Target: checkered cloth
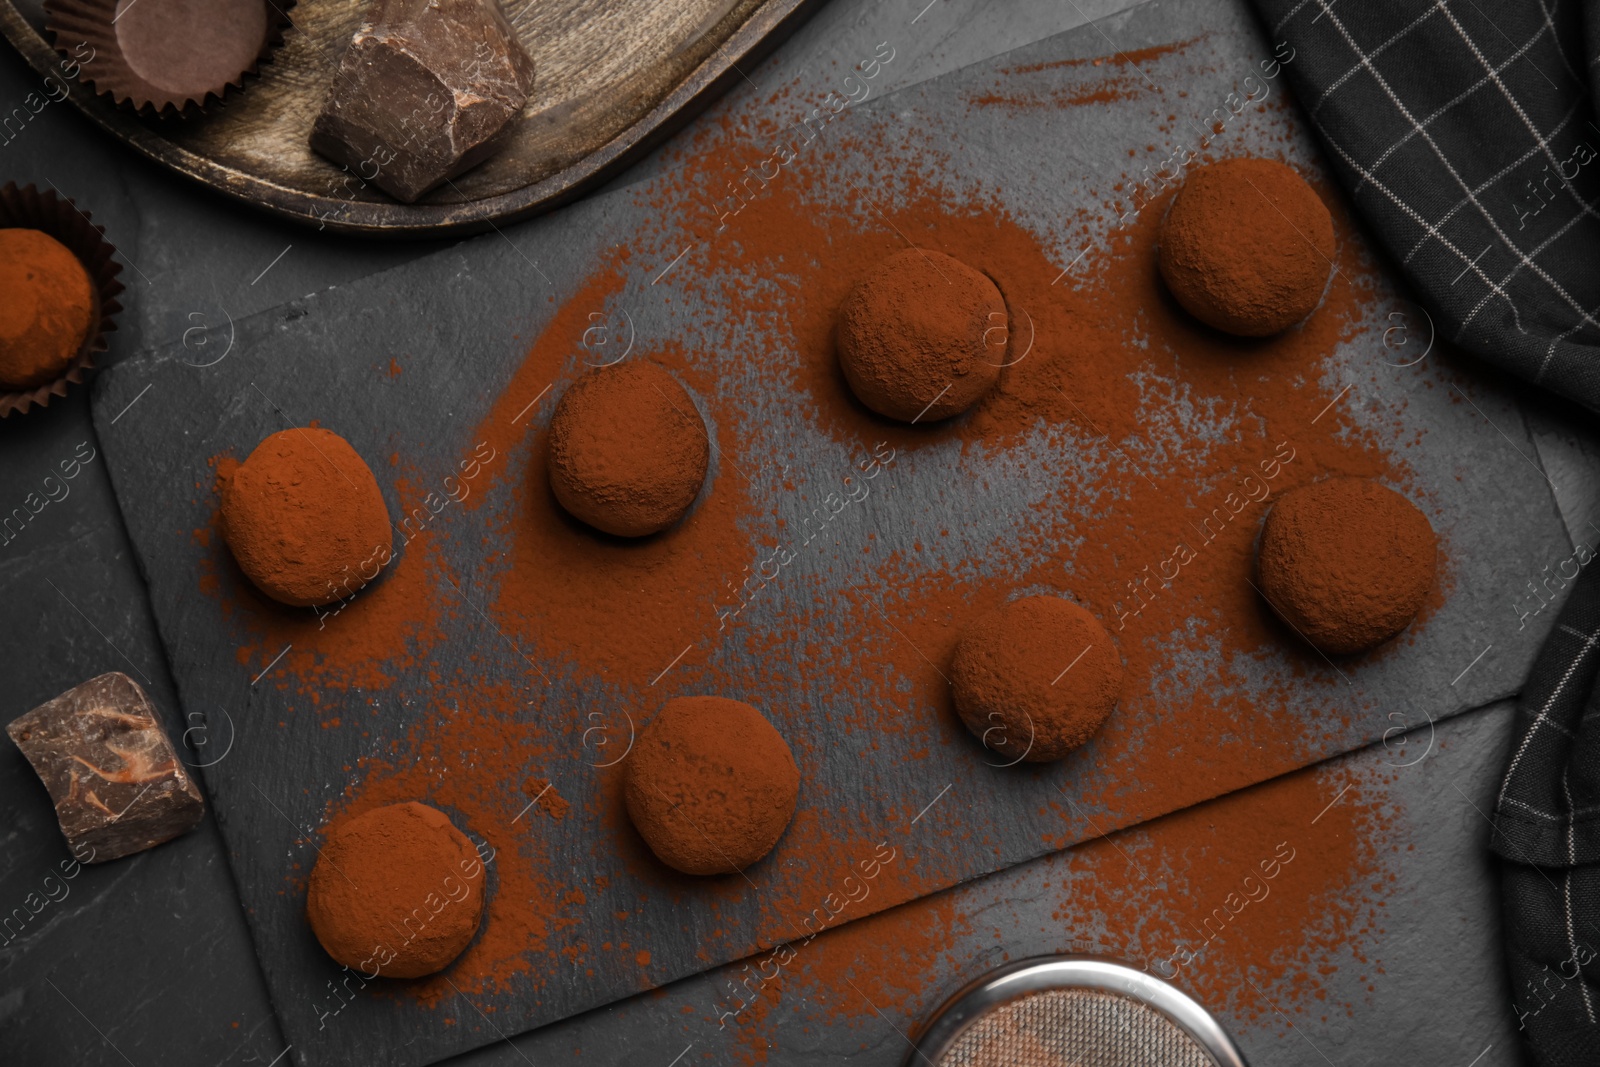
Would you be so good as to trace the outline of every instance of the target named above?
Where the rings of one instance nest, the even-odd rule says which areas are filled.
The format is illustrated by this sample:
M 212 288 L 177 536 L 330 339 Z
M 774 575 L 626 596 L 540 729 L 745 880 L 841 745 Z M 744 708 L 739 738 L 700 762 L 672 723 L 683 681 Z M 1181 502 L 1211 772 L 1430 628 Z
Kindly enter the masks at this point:
M 1477 0 L 1254 0 L 1303 111 L 1309 116 L 1354 205 L 1432 314 L 1439 339 L 1600 412 L 1600 127 L 1592 104 L 1591 79 L 1599 79 L 1600 4 L 1534 0 L 1511 4 Z M 1523 690 L 1513 752 L 1497 801 L 1492 849 L 1502 858 L 1504 932 L 1517 1020 L 1540 1067 L 1600 1066 L 1600 703 L 1593 700 L 1600 650 L 1600 560 L 1585 567 Z
M 1514 746 L 1497 799 L 1491 848 L 1501 857 L 1508 961 L 1513 985 L 1514 1010 L 1533 1047 L 1535 1061 L 1547 1067 L 1600 1064 L 1600 707 L 1595 684 L 1600 672 L 1600 561 L 1590 560 L 1558 617 L 1557 625 L 1540 652 L 1520 698 Z
M 1560 0 L 1527 0 L 1512 5 L 1487 0 L 1255 0 L 1272 45 L 1285 41 L 1294 51 L 1285 71 L 1355 206 L 1434 317 L 1439 337 L 1503 369 L 1600 411 L 1600 126 L 1591 103 L 1589 58 L 1597 53 L 1580 5 Z

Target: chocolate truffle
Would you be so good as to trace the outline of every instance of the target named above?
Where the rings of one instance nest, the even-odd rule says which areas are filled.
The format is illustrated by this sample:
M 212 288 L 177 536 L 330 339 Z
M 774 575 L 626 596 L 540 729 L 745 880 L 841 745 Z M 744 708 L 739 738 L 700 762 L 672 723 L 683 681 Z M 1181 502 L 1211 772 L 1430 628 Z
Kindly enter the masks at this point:
M 1327 654 L 1353 654 L 1373 648 L 1404 630 L 1421 608 L 1436 579 L 1437 536 L 1423 513 L 1402 495 L 1373 481 L 1350 478 L 1333 478 L 1285 492 L 1266 517 L 1258 546 L 1257 571 L 1260 591 L 1272 609 L 1306 640 Z
M 277 601 L 294 606 L 320 606 L 351 596 L 375 578 L 392 555 L 392 530 L 383 499 L 370 468 L 341 436 L 320 428 L 294 428 L 272 434 L 259 445 L 227 481 L 222 496 L 221 516 L 223 533 L 242 571 L 262 592 Z
M 1039 762 L 1058 760 L 1089 740 L 1110 714 L 1120 693 L 1123 671 L 1122 660 L 1102 624 L 1085 608 L 1058 596 L 1038 595 L 1017 599 L 976 619 L 962 633 L 952 663 L 951 685 L 956 710 L 969 730 L 987 746 L 1009 759 Z
M 261 0 L 140 0 L 116 5 L 115 34 L 121 61 L 134 78 L 155 89 L 160 100 L 204 100 L 209 92 L 221 97 L 229 84 L 242 84 L 244 74 L 255 67 L 275 28 L 272 8 Z
M 914 248 L 891 255 L 871 275 L 857 283 L 840 306 L 836 326 L 836 345 L 843 374 L 858 399 L 877 413 L 905 422 L 932 422 L 953 416 L 971 407 L 993 387 L 1005 362 L 1008 314 L 1001 292 L 985 274 L 941 252 Z
M 1241 158 L 1201 167 L 1189 173 L 1161 226 L 1158 266 L 1168 288 L 1183 307 L 1201 321 L 1217 329 L 1240 336 L 1263 337 L 1281 332 L 1309 315 L 1319 303 L 1333 264 L 1335 249 L 1333 224 L 1326 206 L 1306 182 L 1284 164 L 1265 159 Z
M 367 976 L 413 978 L 443 969 L 464 950 L 477 931 L 483 908 L 485 872 L 476 849 L 443 812 L 414 801 L 374 809 L 331 825 L 310 877 L 306 913 L 318 941 L 335 961 Z
M 673 524 L 691 507 L 706 477 L 710 454 L 710 436 L 690 396 L 664 368 L 650 361 L 633 360 L 589 371 L 568 388 L 557 405 L 550 427 L 548 470 L 551 487 L 558 501 L 571 515 L 606 533 L 629 537 L 647 536 Z
M 659 859 L 684 874 L 707 875 L 739 872 L 768 854 L 786 829 L 797 804 L 800 775 L 787 743 L 760 711 L 745 702 L 701 695 L 668 700 L 641 733 L 627 766 L 624 789 L 626 806 L 635 827 Z
M 82 348 L 96 321 L 94 289 L 86 271 L 74 254 L 49 235 L 31 228 L 0 229 L 0 390 L 22 391 L 45 385 L 59 377 Z

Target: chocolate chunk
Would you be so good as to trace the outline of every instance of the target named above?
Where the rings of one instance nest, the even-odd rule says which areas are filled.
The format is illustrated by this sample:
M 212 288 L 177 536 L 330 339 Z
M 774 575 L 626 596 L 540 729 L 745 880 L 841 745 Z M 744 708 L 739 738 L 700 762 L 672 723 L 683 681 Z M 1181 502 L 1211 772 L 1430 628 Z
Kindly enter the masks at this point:
M 202 795 L 179 760 L 161 724 L 158 713 L 140 686 L 126 675 L 112 671 L 85 682 L 13 721 L 6 729 L 45 784 L 55 804 L 59 823 L 75 855 L 86 862 L 102 862 L 141 851 L 186 832 L 199 823 L 205 810 Z
M 343 56 L 331 92 L 310 136 L 311 147 L 402 201 L 413 202 L 435 186 L 485 160 L 499 148 L 511 120 L 520 113 L 533 87 L 533 64 L 495 0 L 377 0 Z

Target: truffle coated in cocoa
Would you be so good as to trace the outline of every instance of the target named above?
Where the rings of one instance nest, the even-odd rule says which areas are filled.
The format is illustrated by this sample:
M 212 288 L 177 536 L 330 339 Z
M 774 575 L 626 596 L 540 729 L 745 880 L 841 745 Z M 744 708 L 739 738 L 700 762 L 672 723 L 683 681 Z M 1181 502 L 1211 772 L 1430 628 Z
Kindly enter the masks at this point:
M 1173 297 L 1194 317 L 1215 328 L 1241 337 L 1265 337 L 1281 332 L 1308 316 L 1321 300 L 1336 249 L 1331 215 L 1315 191 L 1288 166 L 1267 159 L 1239 158 L 1201 167 L 1189 173 L 1160 228 L 1158 266 Z
M 438 972 L 452 962 L 472 941 L 482 916 L 486 871 L 474 846 L 443 812 L 415 801 L 377 808 L 332 824 L 309 879 L 306 915 L 319 942 L 335 961 L 365 976 L 410 978 Z
M 1089 740 L 1108 718 L 1119 696 L 1123 673 L 1121 657 L 1101 623 L 1087 609 L 1056 595 L 1022 597 L 977 618 L 962 633 L 952 662 L 951 687 L 956 710 L 969 730 L 987 746 L 1011 760 L 1038 762 L 1059 760 Z
M 710 456 L 710 440 L 705 424 L 687 391 L 661 365 L 643 360 L 631 360 L 586 372 L 563 393 L 551 421 L 547 467 L 551 488 L 562 507 L 578 519 L 609 534 L 638 538 L 658 532 L 678 521 L 694 502 L 706 478 Z
M 369 467 L 342 436 L 320 428 L 291 428 L 266 437 L 229 478 L 222 492 L 221 523 L 225 538 L 242 571 L 267 597 L 292 606 L 320 606 L 349 597 L 374 580 L 392 556 L 392 530 L 383 498 Z
M 75 255 L 57 240 L 38 230 L 23 228 L 0 229 L 0 390 L 25 390 L 44 385 L 61 375 L 83 346 L 96 324 L 95 293 L 87 272 Z
M 1327 654 L 1352 654 L 1371 649 L 1403 631 L 1422 607 L 1436 579 L 1437 538 L 1426 516 L 1401 494 L 1368 479 L 1334 478 L 1293 489 L 1280 498 L 1265 519 L 1257 551 L 1257 572 L 1261 593 L 1271 608 L 1308 642 Z
M 993 387 L 1006 360 L 1009 321 L 1004 297 L 991 279 L 971 266 L 937 251 L 912 248 L 887 257 L 874 272 L 857 283 L 839 308 L 835 338 L 841 369 L 852 391 L 863 404 L 880 414 L 905 422 L 932 423 L 966 411 Z
M 625 803 L 633 824 L 660 861 L 686 874 L 707 875 L 739 872 L 768 854 L 785 831 L 797 804 L 800 774 L 787 743 L 760 711 L 743 701 L 701 695 L 668 700 L 641 733 L 626 766 Z

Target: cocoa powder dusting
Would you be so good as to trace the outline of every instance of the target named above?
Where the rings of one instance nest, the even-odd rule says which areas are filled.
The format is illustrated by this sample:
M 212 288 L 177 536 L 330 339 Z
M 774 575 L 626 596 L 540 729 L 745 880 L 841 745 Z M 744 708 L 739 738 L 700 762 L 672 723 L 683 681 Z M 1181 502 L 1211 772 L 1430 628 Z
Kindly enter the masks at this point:
M 545 815 L 558 821 L 565 818 L 571 806 L 556 789 L 554 783 L 542 778 L 534 777 L 525 781 L 522 787 L 523 793 L 531 798 L 530 803 L 536 804 Z
M 444 813 L 421 803 L 410 802 L 378 808 L 334 822 L 325 829 L 325 843 L 310 877 L 307 895 L 307 918 L 320 943 L 333 959 L 369 979 L 377 975 L 409 979 L 441 970 L 460 954 L 477 930 L 484 897 L 484 869 L 475 849 Z
M 1418 613 L 1436 580 L 1437 538 L 1425 515 L 1398 492 L 1371 481 L 1340 477 L 1302 487 L 1283 496 L 1269 512 L 1262 530 L 1257 565 L 1261 591 L 1268 603 L 1302 637 L 1326 653 L 1343 655 L 1365 651 L 1399 634 Z
M 1028 865 L 830 929 L 825 936 L 801 945 L 776 976 L 760 961 L 720 973 L 721 1006 L 741 1008 L 726 1024 L 738 1048 L 732 1062 L 750 1067 L 767 1062 L 769 1049 L 784 1039 L 775 1023 L 859 1030 L 864 1043 L 882 1041 L 885 1017 L 908 1034 L 963 982 L 1013 957 L 1003 949 L 1022 941 L 1025 953 L 1080 953 L 1111 957 L 1173 982 L 1208 1008 L 1264 1028 L 1281 1029 L 1282 1013 L 1307 1013 L 1326 1025 L 1363 1007 L 1326 998 L 1320 979 L 1336 967 L 1354 967 L 1375 979 L 1383 969 L 1366 948 L 1386 935 L 1386 899 L 1396 886 L 1395 859 L 1404 816 L 1388 804 L 1388 782 L 1398 771 L 1350 770 L 1337 764 L 1301 771 L 1041 859 Z M 1049 925 L 1023 929 L 1013 901 L 1019 896 L 1057 901 Z M 931 975 L 953 976 L 945 986 L 929 980 Z M 707 1015 L 703 1022 L 715 1030 L 719 1019 Z M 1348 786 L 1338 806 L 1328 801 Z
M 1160 233 L 1160 272 L 1179 303 L 1198 319 L 1218 329 L 1244 337 L 1263 337 L 1278 333 L 1306 317 L 1318 304 L 1334 261 L 1334 227 L 1326 206 L 1305 181 L 1286 165 L 1267 159 L 1239 158 L 1190 170 L 1175 198 Z
M 1008 320 L 1004 301 L 991 280 L 969 266 L 940 252 L 910 249 L 891 255 L 853 287 L 839 308 L 836 341 L 841 368 L 856 397 L 875 412 L 905 422 L 935 422 L 967 410 L 995 384 L 1004 361 Z
M 1297 328 L 1253 343 L 1249 358 L 1170 299 L 1156 266 L 1160 199 L 1129 219 L 1066 285 L 1048 240 L 997 208 L 983 188 L 946 188 L 931 180 L 939 159 L 897 160 L 868 207 L 818 165 L 787 168 L 737 215 L 737 239 L 710 240 L 696 215 L 676 210 L 706 177 L 755 159 L 748 146 L 786 135 L 774 121 L 698 130 L 682 175 L 636 188 L 654 219 L 562 300 L 462 453 L 464 495 L 408 540 L 390 575 L 355 598 L 325 627 L 265 610 L 220 555 L 203 585 L 260 636 L 240 656 L 259 671 L 293 641 L 293 648 L 261 682 L 295 694 L 292 711 L 371 730 L 394 703 L 411 702 L 410 728 L 360 758 L 330 812 L 351 814 L 420 797 L 447 809 L 496 849 L 497 883 L 481 933 L 450 972 L 456 988 L 469 993 L 540 989 L 557 966 L 588 975 L 602 962 L 638 973 L 639 944 L 553 945 L 618 871 L 640 879 L 642 895 L 734 901 L 751 891 L 740 878 L 674 883 L 631 831 L 623 797 L 625 710 L 638 722 L 672 693 L 782 693 L 763 709 L 786 737 L 802 779 L 843 743 L 869 754 L 885 735 L 909 735 L 927 753 L 956 745 L 986 756 L 955 714 L 946 674 L 963 628 L 1022 592 L 1069 597 L 1099 619 L 1125 663 L 1119 707 L 1091 742 L 1102 778 L 1085 766 L 1073 797 L 1107 811 L 1106 830 L 1156 816 L 1295 768 L 1360 715 L 1317 653 L 1292 641 L 1251 588 L 1256 533 L 1273 500 L 1294 487 L 1336 475 L 1408 484 L 1406 463 L 1349 411 L 1361 389 L 1339 406 L 1320 374 L 1326 354 L 1354 337 L 1375 276 L 1342 209 L 1333 216 L 1335 270 L 1320 307 Z M 598 537 L 566 516 L 549 485 L 546 419 L 560 388 L 584 370 L 574 348 L 596 309 L 615 309 L 629 277 L 657 268 L 692 243 L 671 274 L 673 296 L 719 309 L 719 323 L 663 340 L 651 355 L 702 402 L 714 461 L 697 507 L 657 535 L 633 543 Z M 891 423 L 853 401 L 834 352 L 834 322 L 847 293 L 909 244 L 953 257 L 991 279 L 1008 306 L 1007 365 L 992 390 L 962 418 L 932 428 Z M 784 875 L 784 892 L 761 894 L 762 923 L 730 934 L 750 952 L 792 939 L 797 918 L 836 890 L 842 867 L 904 832 L 931 796 L 879 792 L 869 779 L 860 808 L 808 790 L 772 857 L 753 877 Z M 911 548 L 885 552 L 870 525 L 923 448 L 960 441 L 943 477 L 949 500 L 974 491 L 1007 449 L 1027 441 L 1050 445 L 1026 527 L 954 521 L 932 509 L 906 531 Z M 772 412 L 743 403 L 726 357 L 752 322 L 763 332 L 762 374 L 785 385 L 795 410 L 840 447 L 842 470 L 782 473 L 786 455 L 767 433 Z M 990 841 L 950 797 L 894 862 L 882 865 L 855 919 L 944 887 L 941 845 Z M 593 842 L 584 872 L 554 860 L 520 786 L 532 775 L 558 782 Z M 516 649 L 518 677 L 470 660 L 444 671 L 433 659 L 442 617 L 484 619 L 484 636 Z M 998 770 L 1039 797 L 1041 851 L 1074 843 L 1088 832 L 1045 764 Z M 461 573 L 448 562 L 452 539 L 502 544 L 479 572 Z M 846 581 L 827 586 L 768 562 L 821 553 Z M 561 672 L 589 680 L 593 705 L 557 707 L 545 680 Z M 785 731 L 786 706 L 827 707 L 828 731 Z M 408 514 L 437 493 L 400 463 L 397 487 Z M 1265 712 L 1292 699 L 1326 705 L 1321 724 Z M 1342 886 L 1357 860 L 1336 851 L 1312 866 Z M 749 651 L 756 666 L 733 678 L 717 655 L 724 646 Z M 756 627 L 746 605 L 771 601 L 783 586 L 782 614 Z M 1309 899 L 1278 912 L 1291 930 L 1318 913 Z M 822 527 L 803 517 L 849 506 L 859 518 Z M 434 979 L 408 990 L 429 1004 L 455 990 Z M 423 671 L 432 688 L 396 692 L 394 677 Z M 875 150 L 839 127 L 830 151 Z M 944 896 L 903 912 L 921 923 L 947 905 Z M 591 713 L 606 720 L 605 749 L 588 743 Z M 825 670 L 845 648 L 869 670 Z M 1086 232 L 1097 220 L 1087 211 L 1064 225 Z M 881 938 L 888 927 L 859 924 L 861 938 Z M 1422 611 L 1446 595 L 1447 571 Z
M 1057 596 L 1032 596 L 1015 600 L 978 618 L 966 628 L 955 651 L 950 677 L 955 707 L 969 730 L 987 746 L 1011 760 L 1048 761 L 1060 759 L 1089 740 L 1111 713 L 1122 683 L 1122 661 L 1105 628 L 1085 609 Z M 1062 667 L 1063 651 L 1071 659 Z
M 326 605 L 353 595 L 375 579 L 392 556 L 392 537 L 386 508 L 370 468 L 343 437 L 322 428 L 298 427 L 271 434 L 228 477 L 222 489 L 221 526 L 237 564 L 262 592 L 282 603 L 302 607 Z
M 1000 69 L 992 89 L 974 94 L 969 102 L 980 107 L 1000 106 L 1018 109 L 1061 109 L 1067 107 L 1098 104 L 1135 98 L 1148 93 L 1149 84 L 1141 69 L 1147 64 L 1183 50 L 1201 37 L 1168 44 L 1124 51 L 1109 56 L 1043 61 Z M 1080 67 L 1105 68 L 1105 78 L 1067 89 L 1057 88 L 1042 93 L 1034 86 L 1019 89 L 1016 76 L 1056 69 Z
M 624 795 L 629 815 L 642 837 L 662 861 L 682 873 L 704 875 L 739 873 L 769 853 L 794 815 L 801 779 L 788 746 L 759 710 L 741 701 L 701 695 L 668 700 L 638 736 L 636 750 L 626 766 Z
M 618 536 L 637 537 L 655 533 L 678 520 L 693 502 L 705 478 L 709 459 L 708 434 L 691 398 L 663 367 L 647 360 L 634 360 L 589 371 L 563 392 L 550 425 L 548 474 L 552 491 L 568 512 L 598 529 Z

